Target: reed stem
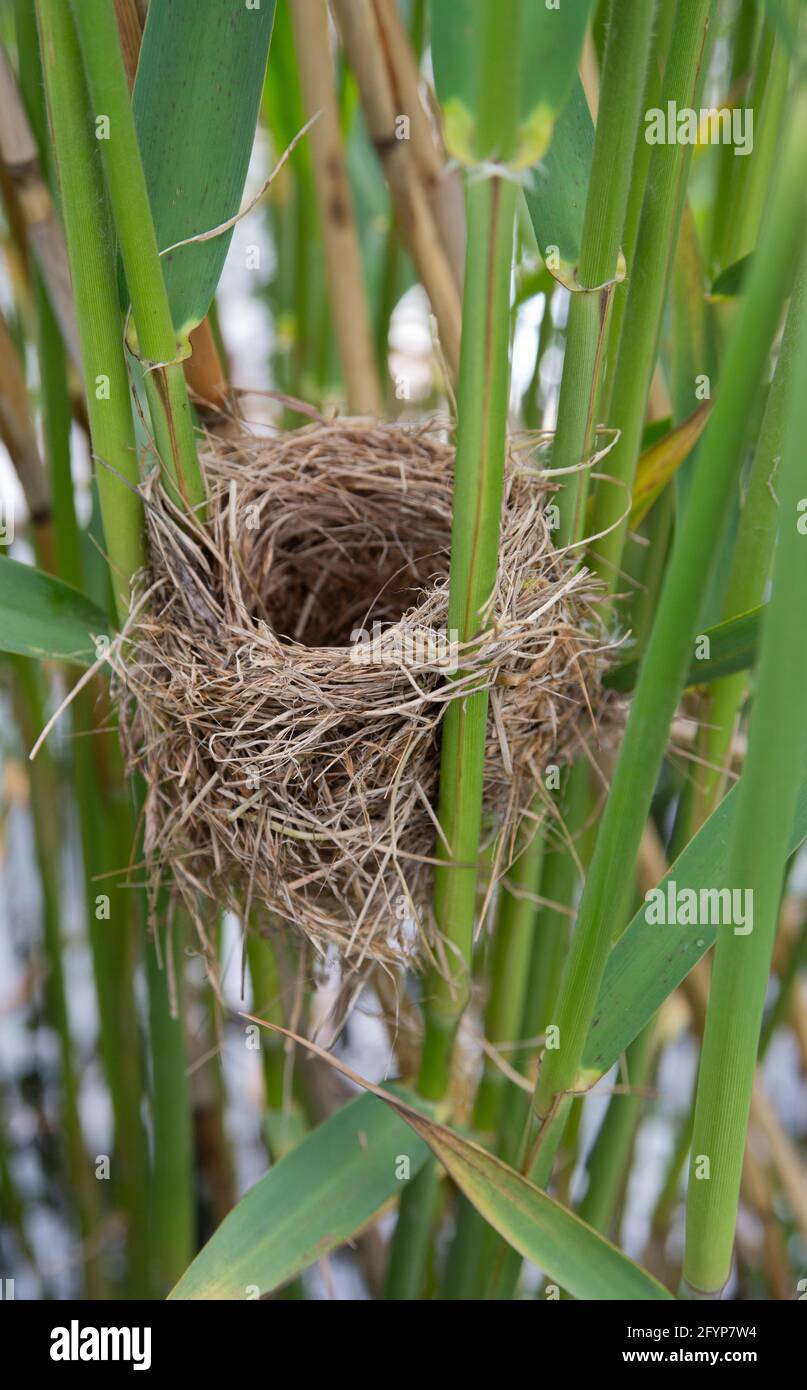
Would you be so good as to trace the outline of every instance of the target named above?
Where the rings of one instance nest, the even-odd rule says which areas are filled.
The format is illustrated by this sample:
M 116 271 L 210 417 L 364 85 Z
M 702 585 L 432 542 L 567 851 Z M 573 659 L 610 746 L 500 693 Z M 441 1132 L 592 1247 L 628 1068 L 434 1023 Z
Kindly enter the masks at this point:
M 777 528 L 776 479 L 795 380 L 798 337 L 807 299 L 807 274 L 803 269 L 792 297 L 779 354 L 750 471 L 733 554 L 722 615 L 727 620 L 762 605 L 769 577 Z M 686 792 L 681 812 L 682 826 L 675 830 L 679 841 L 689 838 L 712 813 L 726 787 L 730 746 L 747 685 L 747 673 L 741 672 L 713 683 L 708 689 L 702 727 L 698 740 L 699 763 Z
M 128 611 L 130 578 L 144 565 L 146 556 L 142 504 L 136 490 L 139 478 L 128 378 L 122 344 L 122 325 L 106 200 L 91 129 L 88 102 L 78 45 L 69 8 L 62 0 L 37 0 L 40 44 L 53 147 L 62 195 L 62 208 L 87 388 L 87 401 L 94 455 L 99 464 L 96 474 L 118 618 L 123 622 Z
M 114 8 L 104 0 L 82 0 L 72 6 L 93 110 L 92 114 L 132 306 L 137 352 L 143 367 L 156 448 L 186 507 L 199 508 L 206 495 L 197 457 L 193 424 L 180 352 L 165 286 L 121 50 Z
M 653 146 L 636 242 L 643 252 L 631 269 L 607 423 L 620 431 L 617 442 L 603 462 L 601 470 L 606 476 L 597 484 L 589 532 L 599 538 L 590 547 L 591 563 L 612 591 L 617 587 L 632 487 L 640 450 L 649 389 L 652 379 L 670 270 L 674 256 L 692 147 L 675 142 Z M 705 73 L 714 0 L 692 0 L 678 8 L 662 89 L 661 110 L 697 108 Z
M 586 1086 L 579 1067 L 610 945 L 621 924 L 626 882 L 630 883 L 641 836 L 666 747 L 669 726 L 683 685 L 706 581 L 715 561 L 715 538 L 719 535 L 783 302 L 791 287 L 804 236 L 803 195 L 807 163 L 807 99 L 799 101 L 772 195 L 764 232 L 767 254 L 756 261 L 727 347 L 722 387 L 703 439 L 697 468 L 660 597 L 656 618 L 641 668 L 618 763 L 600 827 L 564 974 L 556 1021 L 560 1031 L 560 1048 L 544 1054 L 533 1103 L 539 1131 L 564 1093 Z
M 772 590 L 763 621 L 755 697 L 750 717 L 747 751 L 726 878 L 727 886 L 751 895 L 754 921 L 750 932 L 725 927 L 718 933 L 698 1080 L 688 1194 L 684 1278 L 697 1297 L 715 1296 L 729 1276 L 747 1127 L 762 1018 L 793 815 L 807 753 L 807 706 L 802 696 L 807 684 L 807 639 L 803 625 L 793 623 L 793 596 L 807 592 L 807 547 L 803 533 L 804 498 L 803 443 L 807 429 L 807 392 L 793 392 L 779 479 L 779 536 L 774 560 Z M 800 314 L 794 380 L 807 381 L 807 325 Z M 801 97 L 802 119 L 807 119 L 807 97 Z
M 552 457 L 553 468 L 565 469 L 582 464 L 591 450 L 600 382 L 598 369 L 607 332 L 630 184 L 631 165 L 639 127 L 654 15 L 653 0 L 611 0 L 591 174 L 586 201 L 580 259 L 576 274 L 579 289 L 571 295 L 557 425 Z M 584 511 L 588 488 L 587 472 L 572 473 L 560 495 L 560 524 L 556 543 L 563 546 L 580 539 L 584 528 Z
M 323 233 L 331 304 L 349 410 L 357 414 L 383 415 L 383 398 L 376 365 L 371 324 L 340 125 L 331 61 L 328 7 L 324 0 L 292 0 L 291 9 L 299 74 L 308 117 L 321 112 L 311 131 L 310 138 L 316 177 L 316 190 Z

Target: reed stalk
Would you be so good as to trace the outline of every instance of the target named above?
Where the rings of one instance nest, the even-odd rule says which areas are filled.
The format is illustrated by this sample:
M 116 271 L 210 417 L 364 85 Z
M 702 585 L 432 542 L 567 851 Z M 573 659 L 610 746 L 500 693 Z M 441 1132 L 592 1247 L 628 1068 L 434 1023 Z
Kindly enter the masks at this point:
M 86 379 L 93 452 L 99 463 L 96 474 L 118 618 L 123 622 L 128 611 L 130 579 L 146 562 L 142 504 L 136 492 L 139 476 L 128 376 L 122 348 L 122 328 L 114 261 L 109 254 L 110 234 L 105 195 L 89 120 L 89 109 L 79 50 L 69 8 L 57 0 L 37 0 L 43 69 L 55 160 L 62 194 L 62 208 Z
M 59 1120 L 64 1132 L 64 1162 L 81 1242 L 88 1252 L 85 1264 L 86 1295 L 90 1298 L 103 1298 L 108 1291 L 98 1239 L 102 1211 L 100 1193 L 82 1131 L 79 1103 L 79 1069 L 73 1040 L 63 954 L 64 943 L 59 868 L 62 841 L 58 810 L 61 800 L 58 771 L 47 748 L 31 768 L 31 802 L 35 845 L 42 895 L 42 943 L 47 973 L 45 988 L 47 1016 L 57 1035 L 61 1068 Z M 14 658 L 16 710 L 23 736 L 29 747 L 45 720 L 38 666 L 24 658 Z
M 469 187 L 467 199 L 469 243 L 465 288 L 467 325 L 460 380 L 449 628 L 464 643 L 476 636 L 495 581 L 503 477 L 508 373 L 508 300 L 515 196 L 501 181 L 493 180 Z M 452 1042 L 469 993 L 469 968 L 476 898 L 478 848 L 481 829 L 484 749 L 488 706 L 487 690 L 451 702 L 443 723 L 438 818 L 444 834 L 437 841 L 437 855 L 443 862 L 435 874 L 435 918 L 446 947 L 446 973 L 434 977 L 421 1076 L 424 1094 L 439 1096 L 445 1092 Z
M 599 370 L 608 330 L 609 310 L 618 273 L 618 260 L 629 191 L 633 151 L 637 140 L 654 17 L 654 4 L 644 0 L 617 0 L 610 7 L 591 174 L 587 195 L 576 289 L 570 301 L 565 355 L 551 465 L 557 469 L 571 469 L 583 464 L 592 448 L 600 383 Z M 585 470 L 572 474 L 560 495 L 560 526 L 556 539 L 561 547 L 582 538 L 588 478 Z
M 128 376 L 123 351 L 123 330 L 114 260 L 109 254 L 112 238 L 105 191 L 94 139 L 78 41 L 69 9 L 58 0 L 38 0 L 37 10 L 45 84 L 55 157 L 61 183 L 63 212 L 86 380 L 98 388 L 88 390 L 88 408 L 107 551 L 118 619 L 124 621 L 128 611 L 130 578 L 146 563 L 142 505 L 137 489 L 139 478 Z M 190 1223 L 186 1204 L 190 1201 L 189 1122 L 180 1029 L 169 1016 L 165 980 L 152 949 L 146 949 L 150 1007 L 155 1154 L 153 1195 L 160 1215 L 153 1230 L 160 1277 L 166 1282 L 177 1276 L 190 1256 Z M 125 851 L 117 844 L 115 869 L 122 871 L 121 852 L 131 853 L 131 822 Z M 119 68 L 129 120 L 128 93 L 118 53 Z M 174 1190 L 175 1175 L 184 1170 L 181 1191 Z M 127 1160 L 136 1167 L 136 1137 Z M 133 1133 L 126 1120 L 121 1138 Z
M 115 1149 L 111 1175 L 114 1198 L 127 1219 L 127 1291 L 133 1296 L 148 1295 L 147 1232 L 141 1218 L 148 1186 L 148 1157 L 141 1117 L 143 1090 L 140 1032 L 134 990 L 136 939 L 132 894 L 115 890 L 105 876 L 118 873 L 129 857 L 132 828 L 124 792 L 121 762 L 115 733 L 104 727 L 109 709 L 100 679 L 78 694 L 72 715 L 79 732 L 69 751 L 81 832 L 87 924 L 99 1010 L 99 1046 L 114 1116 Z M 85 581 L 70 462 L 71 407 L 66 354 L 44 279 L 35 277 L 43 434 L 52 487 L 56 545 L 54 572 L 80 591 Z M 46 115 L 35 13 L 20 3 L 16 9 L 20 81 L 42 166 L 46 167 Z M 101 886 L 112 905 L 108 920 L 95 912 Z M 83 736 L 92 729 L 92 739 Z
M 509 376 L 510 285 L 517 187 L 513 182 L 496 178 L 473 178 L 466 189 L 467 242 L 459 383 L 448 624 L 460 642 L 470 641 L 487 621 L 486 607 L 495 586 L 503 489 Z M 442 724 L 437 854 L 440 863 L 435 872 L 434 913 L 444 952 L 442 968 L 429 977 L 425 1007 L 425 1033 L 417 1089 L 425 1099 L 442 1100 L 448 1091 L 454 1039 L 469 996 L 481 824 L 488 694 L 485 689 L 450 702 Z M 495 0 L 485 0 L 477 116 L 477 152 L 480 160 L 495 154 L 501 163 L 509 158 L 515 141 L 517 112 L 512 73 L 516 71 L 522 9 L 519 3 L 508 27 L 499 25 Z M 387 1287 L 418 1286 L 428 1238 L 437 1183 L 430 1163 L 403 1195 Z
M 710 257 L 713 267 L 726 267 L 735 259 L 730 248 L 730 229 L 735 183 L 742 175 L 742 161 L 735 158 L 732 145 L 724 145 L 719 152 L 719 169 L 713 205 L 709 243 Z M 739 11 L 732 40 L 732 59 L 727 97 L 729 101 L 740 102 L 749 98 L 749 79 L 759 35 L 761 15 L 756 0 L 740 0 Z
M 493 1050 L 519 1039 L 538 915 L 534 899 L 545 847 L 544 824 L 531 820 L 529 830 L 523 834 L 521 852 L 515 860 L 504 884 L 489 954 L 489 992 L 484 1018 L 484 1037 Z M 442 1296 L 453 1300 L 471 1297 L 479 1277 L 482 1251 L 488 1228 L 470 1203 L 461 1196 L 458 1204 L 456 1236 L 451 1246 Z M 509 1086 L 513 1086 L 499 1062 L 486 1051 L 472 1114 L 472 1128 L 479 1142 L 494 1149 L 500 1129 Z M 502 1052 L 502 1061 L 511 1064 L 512 1048 Z
M 349 410 L 357 414 L 383 415 L 383 402 L 375 360 L 372 332 L 340 126 L 332 68 L 326 0 L 293 0 L 291 7 L 300 80 L 308 117 L 321 112 L 309 135 L 316 174 L 316 189 L 325 247 L 331 305 Z
M 641 135 L 635 142 L 622 237 L 622 249 L 627 268 L 634 265 L 637 253 L 637 238 L 653 148 Z M 645 112 L 660 105 L 663 75 L 678 8 L 678 0 L 657 0 L 653 46 L 647 71 L 641 109 Z M 606 378 L 603 384 L 600 408 L 602 420 L 609 417 L 615 369 L 618 358 L 627 297 L 630 289 L 630 276 L 615 286 L 612 300 L 606 360 Z
M 777 525 L 776 480 L 787 418 L 794 387 L 798 337 L 807 299 L 807 273 L 803 269 L 793 294 L 746 489 L 722 611 L 723 619 L 737 617 L 763 603 L 771 568 Z M 747 686 L 746 673 L 740 672 L 711 684 L 707 693 L 702 726 L 698 739 L 699 761 L 684 797 L 676 833 L 679 842 L 689 838 L 711 814 L 725 789 L 729 772 L 730 747 Z
M 752 88 L 748 95 L 746 108 L 753 116 L 754 144 L 753 153 L 737 161 L 738 166 L 732 185 L 732 197 L 725 235 L 724 254 L 729 264 L 750 253 L 756 244 L 763 213 L 765 197 L 776 158 L 787 99 L 790 63 L 787 41 L 774 15 L 763 14 L 763 25 Z M 799 0 L 783 0 L 781 23 L 795 24 L 799 11 Z
M 790 828 L 807 751 L 807 707 L 801 696 L 807 684 L 807 642 L 802 628 L 792 625 L 793 596 L 807 589 L 807 556 L 802 521 L 804 508 L 803 443 L 807 429 L 807 395 L 797 390 L 790 401 L 785 444 L 778 477 L 779 521 L 771 594 L 763 623 L 755 694 L 749 723 L 748 744 L 726 882 L 753 895 L 753 931 L 744 935 L 727 928 L 718 934 L 698 1080 L 687 1205 L 687 1227 L 684 1278 L 694 1297 L 717 1297 L 729 1275 L 746 1133 L 769 969 L 777 923 Z M 807 333 L 800 313 L 794 380 L 807 380 Z M 802 97 L 795 122 L 803 141 L 807 101 Z M 803 213 L 804 170 L 800 170 L 800 192 Z
M 678 143 L 653 146 L 636 240 L 643 251 L 630 276 L 607 423 L 621 433 L 602 465 L 603 478 L 596 487 L 589 532 L 599 538 L 590 545 L 590 561 L 613 593 L 618 583 L 632 487 L 640 451 L 647 400 L 653 374 L 670 269 L 674 256 L 692 147 Z M 672 101 L 678 109 L 697 108 L 705 75 L 714 0 L 694 0 L 678 7 L 662 88 L 660 107 L 664 111 Z
M 652 1020 L 627 1049 L 624 1068 L 617 1075 L 617 1084 L 629 1087 L 629 1094 L 613 1094 L 587 1164 L 588 1185 L 579 1209 L 581 1218 L 606 1235 L 610 1233 L 620 1198 L 624 1193 L 630 1169 L 630 1158 L 640 1115 L 642 1098 L 641 1091 L 650 1079 L 654 1057 L 655 1020 Z
M 184 376 L 181 350 L 173 325 L 162 270 L 113 7 L 104 0 L 83 0 L 72 7 L 92 108 L 92 116 L 131 301 L 137 353 L 144 370 L 147 396 L 158 456 L 187 508 L 200 508 L 206 495 L 197 457 L 194 429 Z
M 456 375 L 459 357 L 462 307 L 456 277 L 449 258 L 449 248 L 444 245 L 433 203 L 427 194 L 416 158 L 408 146 L 413 142 L 397 138 L 396 124 L 400 109 L 385 55 L 384 34 L 371 0 L 334 0 L 334 9 L 342 37 L 360 92 L 367 131 L 383 164 L 399 228 L 428 295 L 438 323 L 442 348 L 452 376 Z
M 791 288 L 803 238 L 803 190 L 807 164 L 807 102 L 799 100 L 769 205 L 764 232 L 768 254 L 757 259 L 726 350 L 723 389 L 716 401 L 701 447 L 697 470 L 668 567 L 651 636 L 643 660 L 618 763 L 600 828 L 565 969 L 556 1019 L 560 1032 L 560 1048 L 544 1054 L 534 1100 L 537 1129 L 546 1136 L 549 1115 L 563 1109 L 563 1095 L 587 1083 L 578 1071 L 611 941 L 619 929 L 625 895 L 666 746 L 668 730 L 686 674 L 706 579 L 715 561 L 715 537 L 719 534 L 783 301 Z
M 182 983 L 181 967 L 184 954 L 180 939 L 188 924 L 179 913 L 165 937 L 166 959 L 161 963 L 151 942 L 145 950 L 152 1063 L 152 1120 L 154 1135 L 154 1163 L 157 1179 L 152 1186 L 150 1212 L 150 1238 L 155 1286 L 163 1296 L 187 1267 L 195 1248 L 192 1128 L 183 1030 Z M 172 1013 L 172 980 L 177 985 L 176 1013 Z

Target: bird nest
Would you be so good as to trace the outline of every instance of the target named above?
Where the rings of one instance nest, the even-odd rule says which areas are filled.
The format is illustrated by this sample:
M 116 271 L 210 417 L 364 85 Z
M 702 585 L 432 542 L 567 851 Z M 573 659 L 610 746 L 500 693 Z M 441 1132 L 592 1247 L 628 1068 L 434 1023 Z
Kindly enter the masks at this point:
M 227 904 L 244 917 L 258 904 L 305 934 L 320 950 L 334 945 L 348 966 L 420 955 L 419 946 L 440 957 L 429 911 L 436 843 L 440 841 L 436 807 L 441 722 L 451 699 L 489 691 L 483 823 L 490 886 L 512 862 L 519 827 L 545 785 L 547 768 L 565 762 L 603 708 L 598 679 L 605 658 L 594 583 L 555 552 L 546 516 L 549 483 L 529 450 L 511 451 L 507 465 L 497 586 L 471 640 L 464 643 L 448 628 L 448 583 L 454 450 L 435 426 L 408 428 L 343 420 L 266 438 L 247 434 L 225 444 L 207 440 L 202 459 L 209 495 L 206 525 L 190 529 L 154 474 L 145 487 L 152 568 L 116 664 L 122 735 L 129 766 L 145 778 L 144 845 L 154 886 L 168 876 L 198 923 L 205 919 L 204 899 Z

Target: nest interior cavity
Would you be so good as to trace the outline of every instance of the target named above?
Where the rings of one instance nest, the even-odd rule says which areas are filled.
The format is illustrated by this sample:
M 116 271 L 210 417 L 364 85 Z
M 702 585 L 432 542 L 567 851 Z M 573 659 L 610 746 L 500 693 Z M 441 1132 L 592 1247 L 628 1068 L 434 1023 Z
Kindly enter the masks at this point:
M 155 882 L 168 875 L 199 922 L 206 897 L 248 915 L 252 903 L 301 930 L 321 950 L 333 944 L 347 963 L 400 960 L 425 942 L 438 957 L 429 911 L 435 851 L 440 727 L 449 699 L 489 690 L 483 829 L 494 848 L 492 878 L 507 871 L 524 817 L 543 787 L 547 766 L 564 762 L 596 711 L 603 644 L 594 584 L 556 554 L 546 520 L 547 482 L 535 465 L 514 453 L 507 463 L 497 586 L 471 640 L 464 643 L 448 627 L 448 584 L 454 451 L 438 430 L 336 420 L 268 438 L 246 433 L 224 445 L 209 440 L 202 459 L 210 497 L 205 527 L 190 531 L 155 475 L 145 487 L 152 556 L 147 598 L 127 631 L 117 672 L 122 734 L 129 764 L 146 778 L 145 848 Z

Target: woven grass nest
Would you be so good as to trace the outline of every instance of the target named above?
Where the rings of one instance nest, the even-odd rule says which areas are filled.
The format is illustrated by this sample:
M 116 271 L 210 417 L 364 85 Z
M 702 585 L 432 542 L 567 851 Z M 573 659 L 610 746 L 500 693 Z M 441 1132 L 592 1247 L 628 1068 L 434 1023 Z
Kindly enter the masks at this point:
M 206 527 L 191 533 L 154 475 L 145 486 L 152 556 L 147 600 L 128 628 L 116 679 L 127 764 L 145 777 L 145 848 L 153 885 L 170 878 L 199 925 L 206 920 L 205 899 L 228 904 L 243 916 L 260 903 L 323 950 L 333 944 L 347 967 L 437 955 L 429 907 L 434 858 L 440 723 L 451 695 L 488 685 L 490 693 L 484 801 L 485 836 L 496 844 L 494 877 L 507 872 L 520 823 L 550 765 L 565 762 L 600 711 L 599 676 L 605 658 L 594 583 L 555 552 L 546 522 L 547 480 L 528 451 L 511 451 L 507 467 L 498 580 L 484 637 L 457 651 L 447 630 L 453 450 L 436 426 L 403 427 L 339 419 L 268 438 L 245 433 L 227 444 L 208 439 L 202 460 L 210 498 Z

